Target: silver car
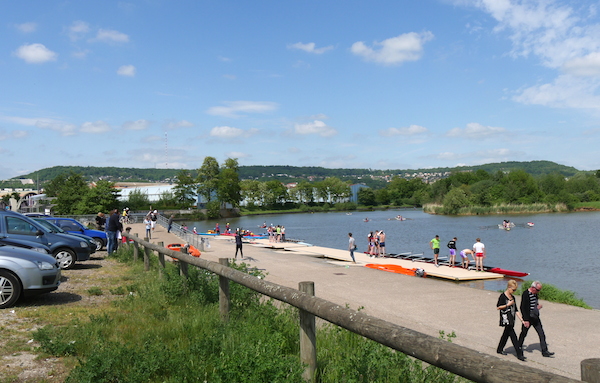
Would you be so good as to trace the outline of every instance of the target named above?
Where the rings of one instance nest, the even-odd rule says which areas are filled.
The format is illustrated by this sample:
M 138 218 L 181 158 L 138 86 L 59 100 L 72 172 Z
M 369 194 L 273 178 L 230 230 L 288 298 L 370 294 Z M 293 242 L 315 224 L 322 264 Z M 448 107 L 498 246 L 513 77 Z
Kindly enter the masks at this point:
M 49 255 L 36 251 L 10 246 L 0 246 L 0 310 L 14 305 L 21 297 L 24 297 L 46 293 L 56 290 L 59 286 L 61 277 L 61 270 L 55 258 Z

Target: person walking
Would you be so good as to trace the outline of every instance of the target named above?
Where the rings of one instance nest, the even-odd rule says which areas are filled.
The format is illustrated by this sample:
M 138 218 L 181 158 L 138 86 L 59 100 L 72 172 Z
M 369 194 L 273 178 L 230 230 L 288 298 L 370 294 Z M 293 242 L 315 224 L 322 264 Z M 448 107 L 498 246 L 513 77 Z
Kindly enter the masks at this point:
M 538 300 L 538 294 L 542 289 L 542 284 L 538 281 L 534 281 L 529 289 L 525 290 L 522 294 L 522 298 L 520 306 L 523 320 L 523 323 L 518 341 L 521 349 L 530 327 L 534 328 L 538 334 L 543 358 L 544 357 L 552 357 L 555 353 L 549 351 L 546 341 L 546 338 L 540 318 L 540 310 L 542 307 Z
M 517 358 L 522 361 L 526 360 L 514 329 L 515 317 L 518 317 L 521 322 L 524 322 L 521 314 L 517 308 L 515 299 L 513 294 L 519 286 L 515 280 L 509 280 L 507 284 L 507 290 L 500 294 L 497 304 L 497 310 L 499 310 L 500 318 L 499 325 L 505 328 L 500 339 L 497 349 L 497 354 L 507 355 L 504 349 L 509 336 L 516 352 Z
M 352 233 L 348 233 L 349 239 L 349 244 L 348 249 L 350 253 L 350 257 L 351 257 L 354 264 L 356 264 L 355 258 L 354 256 L 354 252 L 356 248 L 356 245 L 355 240 L 352 235 Z
M 238 251 L 240 252 L 240 255 L 242 259 L 244 258 L 242 248 L 242 235 L 239 228 L 237 230 L 236 228 L 235 238 L 236 250 L 235 255 L 235 259 L 237 259 Z
M 168 221 L 168 231 L 167 231 L 169 234 L 172 228 L 174 217 L 174 215 L 171 215 Z
M 440 247 L 440 242 L 439 235 L 436 235 L 430 242 L 430 247 L 433 251 L 434 257 L 434 263 L 436 267 L 439 267 L 438 260 L 439 253 Z
M 484 271 L 483 266 L 483 259 L 485 258 L 486 252 L 485 245 L 481 242 L 480 238 L 476 238 L 476 242 L 473 246 L 473 251 L 475 254 L 476 267 L 476 271 Z

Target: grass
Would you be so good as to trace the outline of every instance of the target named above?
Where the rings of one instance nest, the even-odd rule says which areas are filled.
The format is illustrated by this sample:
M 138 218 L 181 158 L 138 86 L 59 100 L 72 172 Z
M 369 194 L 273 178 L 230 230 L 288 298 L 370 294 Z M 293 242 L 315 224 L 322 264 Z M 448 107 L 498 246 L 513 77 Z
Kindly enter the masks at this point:
M 561 303 L 588 309 L 592 309 L 592 307 L 587 304 L 580 298 L 578 298 L 574 292 L 569 290 L 562 290 L 553 285 L 542 283 L 543 287 L 538 296 L 540 299 L 552 302 Z M 514 294 L 520 296 L 524 291 L 530 287 L 533 281 L 529 280 L 525 280 Z
M 228 382 L 301 382 L 304 367 L 299 359 L 298 312 L 295 308 L 266 299 L 259 294 L 232 282 L 230 289 L 231 296 L 230 319 L 227 323 L 220 320 L 218 298 L 218 279 L 215 275 L 196 268 L 189 268 L 190 277 L 186 280 L 180 276 L 176 266 L 170 264 L 159 279 L 155 270 L 145 274 L 142 263 L 131 264 L 131 280 L 127 281 L 126 295 L 120 296 L 105 310 L 91 311 L 87 319 L 79 315 L 68 316 L 36 331 L 34 336 L 44 353 L 68 359 L 75 365 L 65 382 L 188 382 L 195 381 Z M 403 354 L 333 325 L 326 324 L 318 328 L 318 361 L 317 382 L 443 382 L 465 381 L 443 370 L 428 366 Z M 119 249 L 118 258 L 131 263 L 131 254 Z M 260 277 L 260 272 L 248 270 L 244 263 L 232 266 Z
M 537 203 L 533 204 L 502 204 L 490 206 L 468 206 L 460 208 L 455 214 L 458 215 L 479 215 L 502 214 L 527 214 L 538 213 L 561 212 L 567 212 L 569 208 L 564 204 L 552 204 Z M 431 214 L 449 214 L 446 208 L 441 204 L 435 204 L 425 204 L 423 207 L 423 212 Z

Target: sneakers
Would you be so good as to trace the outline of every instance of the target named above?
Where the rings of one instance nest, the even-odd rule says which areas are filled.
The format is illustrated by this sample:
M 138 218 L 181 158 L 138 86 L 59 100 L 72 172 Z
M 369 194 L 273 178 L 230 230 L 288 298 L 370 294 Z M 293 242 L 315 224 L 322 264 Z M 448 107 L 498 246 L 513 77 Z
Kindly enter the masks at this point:
M 544 357 L 551 357 L 556 354 L 553 352 L 546 351 L 548 352 L 543 352 L 542 355 Z

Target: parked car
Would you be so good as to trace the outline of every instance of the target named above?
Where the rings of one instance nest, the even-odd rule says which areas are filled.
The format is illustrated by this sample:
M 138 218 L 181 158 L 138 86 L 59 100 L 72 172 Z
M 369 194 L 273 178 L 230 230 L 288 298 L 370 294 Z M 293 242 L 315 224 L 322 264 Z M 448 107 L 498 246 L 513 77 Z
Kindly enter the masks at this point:
M 94 239 L 96 246 L 96 251 L 101 251 L 103 247 L 107 245 L 107 234 L 103 231 L 93 229 L 89 229 L 77 220 L 70 218 L 48 217 L 41 217 L 47 220 L 69 233 L 74 233 L 83 234 Z
M 43 218 L 33 218 L 33 220 L 37 222 L 43 226 L 51 232 L 55 233 L 59 233 L 63 234 L 77 237 L 87 241 L 91 249 L 91 254 L 95 253 L 97 248 L 97 243 L 93 238 L 77 232 L 68 232 L 61 228 L 56 225 L 50 221 Z
M 61 271 L 57 261 L 52 256 L 35 251 L 6 245 L 0 245 L 0 309 L 4 309 L 13 305 L 22 297 L 51 292 L 55 290 L 59 287 L 61 276 Z
M 25 240 L 21 240 L 12 238 L 0 238 L 0 246 L 10 246 L 28 249 L 38 252 L 42 254 L 50 254 L 51 252 L 49 247 L 40 243 Z
M 25 240 L 42 244 L 49 247 L 52 256 L 58 260 L 59 266 L 63 269 L 69 269 L 73 267 L 76 262 L 88 260 L 92 252 L 92 248 L 87 240 L 69 234 L 57 233 L 52 232 L 34 220 L 19 213 L 5 210 L 0 210 L 0 236 L 9 239 Z

